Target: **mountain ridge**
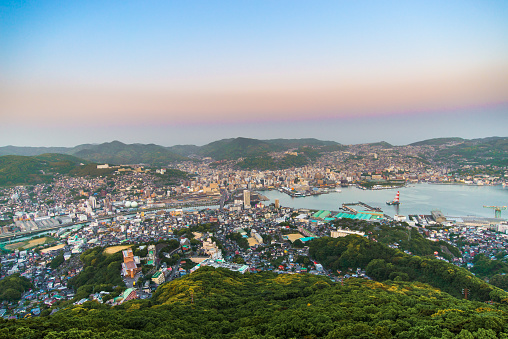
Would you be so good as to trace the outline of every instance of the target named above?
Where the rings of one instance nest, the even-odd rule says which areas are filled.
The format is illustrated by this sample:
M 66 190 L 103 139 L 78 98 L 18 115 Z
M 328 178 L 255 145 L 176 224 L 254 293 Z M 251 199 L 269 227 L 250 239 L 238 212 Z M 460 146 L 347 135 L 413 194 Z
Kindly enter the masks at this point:
M 343 150 L 353 145 L 346 146 L 334 141 L 325 141 L 313 138 L 291 139 L 280 138 L 263 140 L 250 138 L 239 137 L 218 140 L 202 146 L 190 145 L 177 145 L 166 147 L 152 143 L 148 144 L 137 143 L 126 144 L 117 140 L 100 144 L 84 144 L 71 147 L 20 147 L 9 145 L 0 148 L 0 155 L 11 155 L 36 156 L 47 153 L 68 154 L 91 162 L 106 163 L 117 165 L 138 164 L 142 163 L 157 166 L 165 166 L 173 162 L 209 157 L 216 161 L 244 160 L 248 163 L 242 163 L 242 168 L 248 168 L 264 162 L 267 168 L 278 168 L 290 166 L 304 165 L 315 159 L 315 156 L 309 157 L 309 149 L 318 155 L 323 153 Z M 422 146 L 431 151 L 430 156 L 441 162 L 449 158 L 452 153 L 460 156 L 463 162 L 472 161 L 481 164 L 488 162 L 495 157 L 495 165 L 504 166 L 508 161 L 508 137 L 492 137 L 472 139 L 465 139 L 454 137 L 429 139 L 417 142 L 404 146 L 394 146 L 384 141 L 373 143 L 357 144 L 361 146 L 378 147 L 386 149 L 393 148 Z M 278 163 L 269 154 L 279 152 L 296 151 L 302 159 L 294 159 L 290 157 L 284 161 Z

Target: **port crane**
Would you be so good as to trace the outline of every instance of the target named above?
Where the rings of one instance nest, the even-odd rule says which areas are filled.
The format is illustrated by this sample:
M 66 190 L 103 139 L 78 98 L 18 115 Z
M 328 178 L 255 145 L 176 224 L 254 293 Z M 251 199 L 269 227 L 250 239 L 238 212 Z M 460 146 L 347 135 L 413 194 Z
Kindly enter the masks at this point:
M 495 214 L 495 218 L 501 218 L 501 211 L 507 209 L 507 206 L 484 206 L 486 205 L 482 206 L 485 208 L 489 208 L 494 209 Z

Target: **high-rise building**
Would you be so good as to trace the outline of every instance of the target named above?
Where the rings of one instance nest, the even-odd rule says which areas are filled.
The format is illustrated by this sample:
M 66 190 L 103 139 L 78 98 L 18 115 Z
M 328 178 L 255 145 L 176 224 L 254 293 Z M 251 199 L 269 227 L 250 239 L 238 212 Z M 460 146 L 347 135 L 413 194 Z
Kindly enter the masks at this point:
M 278 208 L 276 209 L 280 208 L 280 206 L 279 199 L 275 199 L 275 208 Z
M 244 190 L 243 193 L 244 207 L 245 209 L 249 209 L 251 207 L 250 202 L 250 191 L 248 190 Z
M 89 205 L 91 208 L 92 209 L 96 209 L 97 205 L 97 199 L 93 196 L 92 195 L 89 199 Z

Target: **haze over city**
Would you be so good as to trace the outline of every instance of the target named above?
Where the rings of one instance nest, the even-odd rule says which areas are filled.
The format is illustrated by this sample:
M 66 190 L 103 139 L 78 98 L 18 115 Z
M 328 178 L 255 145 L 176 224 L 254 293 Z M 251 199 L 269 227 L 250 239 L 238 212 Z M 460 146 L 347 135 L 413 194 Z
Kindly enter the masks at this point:
M 455 136 L 469 138 L 506 135 L 508 112 L 508 4 L 504 1 L 427 1 L 419 4 L 402 2 L 291 1 L 221 2 L 108 2 L 90 1 L 83 3 L 49 1 L 41 3 L 1 2 L 0 18 L 0 114 L 2 118 L 0 145 L 37 146 L 70 146 L 115 140 L 166 145 L 183 144 L 204 144 L 218 139 L 241 136 L 263 139 L 316 137 L 349 144 L 384 140 L 394 144 L 405 144 L 434 137 Z

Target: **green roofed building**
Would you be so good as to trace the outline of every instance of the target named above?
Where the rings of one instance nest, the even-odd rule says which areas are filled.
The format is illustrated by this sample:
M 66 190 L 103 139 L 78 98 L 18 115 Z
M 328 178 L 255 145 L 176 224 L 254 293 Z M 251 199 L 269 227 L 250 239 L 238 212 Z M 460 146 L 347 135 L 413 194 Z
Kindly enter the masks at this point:
M 383 218 L 383 213 L 362 211 L 355 214 L 345 213 L 343 212 L 339 213 L 334 217 L 337 218 L 343 218 L 359 220 L 367 220 L 378 219 Z
M 128 288 L 130 289 L 125 290 L 121 295 L 114 299 L 114 304 L 121 304 L 125 302 L 131 300 L 136 299 L 138 298 L 137 291 L 137 290 L 133 288 Z
M 315 213 L 314 213 L 312 217 L 318 219 L 324 219 L 330 215 L 332 213 L 329 211 L 325 210 L 321 210 Z

